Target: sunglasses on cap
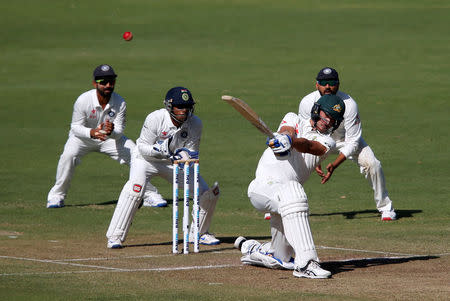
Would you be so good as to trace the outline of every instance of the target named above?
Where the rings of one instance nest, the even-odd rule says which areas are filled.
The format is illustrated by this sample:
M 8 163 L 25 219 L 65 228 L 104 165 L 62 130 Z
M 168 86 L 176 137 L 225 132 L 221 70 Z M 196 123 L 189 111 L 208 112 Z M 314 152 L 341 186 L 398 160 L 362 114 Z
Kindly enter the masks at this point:
M 340 83 L 339 82 L 338 80 L 318 80 L 318 84 L 321 86 L 326 86 L 328 84 L 330 86 L 335 86 Z
M 115 83 L 115 79 L 113 78 L 104 78 L 100 79 L 96 79 L 95 82 L 101 85 L 107 85 L 108 83 L 113 84 Z

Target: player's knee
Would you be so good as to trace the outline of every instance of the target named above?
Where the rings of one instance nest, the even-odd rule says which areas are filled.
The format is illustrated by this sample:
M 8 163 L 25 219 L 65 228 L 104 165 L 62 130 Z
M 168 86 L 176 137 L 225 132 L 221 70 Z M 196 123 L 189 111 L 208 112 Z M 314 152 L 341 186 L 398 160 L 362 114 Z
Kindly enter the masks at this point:
M 125 185 L 123 191 L 123 192 L 127 194 L 127 198 L 134 201 L 139 201 L 137 200 L 143 199 L 142 198 L 144 194 L 144 184 L 137 181 L 129 180 Z
M 301 212 L 305 212 L 309 210 L 309 207 L 306 194 L 301 184 L 295 181 L 291 181 L 280 187 L 282 188 L 278 191 L 279 205 L 279 211 L 281 216 L 283 217 L 289 214 Z
M 220 190 L 217 182 L 211 188 L 209 188 L 205 191 L 203 193 L 200 197 L 200 204 L 202 204 L 204 202 L 212 202 L 216 203 L 219 198 L 220 194 Z

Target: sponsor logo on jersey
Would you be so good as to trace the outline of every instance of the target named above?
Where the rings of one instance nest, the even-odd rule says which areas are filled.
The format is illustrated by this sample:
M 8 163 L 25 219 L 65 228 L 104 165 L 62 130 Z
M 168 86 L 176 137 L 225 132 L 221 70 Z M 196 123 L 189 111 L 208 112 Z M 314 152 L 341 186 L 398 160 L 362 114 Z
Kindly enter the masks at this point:
M 138 193 L 142 190 L 142 186 L 138 184 L 134 184 L 133 187 L 133 191 Z
M 164 131 L 161 132 L 161 137 L 164 138 L 168 135 L 168 132 Z
M 90 119 L 94 119 L 98 117 L 96 115 L 96 111 L 97 110 L 93 109 L 92 110 L 90 113 L 89 117 Z

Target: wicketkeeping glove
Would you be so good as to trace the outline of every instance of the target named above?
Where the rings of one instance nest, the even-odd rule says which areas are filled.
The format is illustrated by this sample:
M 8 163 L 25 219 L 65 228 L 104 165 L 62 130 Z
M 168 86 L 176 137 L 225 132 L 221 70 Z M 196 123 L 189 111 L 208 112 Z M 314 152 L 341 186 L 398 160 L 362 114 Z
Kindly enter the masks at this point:
M 292 144 L 292 140 L 290 136 L 286 134 L 284 134 L 274 133 L 274 138 L 267 138 L 266 144 L 271 148 L 275 155 L 279 156 L 283 156 L 288 154 L 291 148 Z
M 151 152 L 151 156 L 160 159 L 165 159 L 169 158 L 172 154 L 169 147 L 172 137 L 169 138 L 161 141 L 157 141 L 157 143 L 153 145 L 153 148 Z
M 174 153 L 171 157 L 171 158 L 173 161 L 178 160 L 197 159 L 199 158 L 199 152 L 197 151 L 191 151 L 188 149 L 183 147 L 183 148 L 176 149 Z

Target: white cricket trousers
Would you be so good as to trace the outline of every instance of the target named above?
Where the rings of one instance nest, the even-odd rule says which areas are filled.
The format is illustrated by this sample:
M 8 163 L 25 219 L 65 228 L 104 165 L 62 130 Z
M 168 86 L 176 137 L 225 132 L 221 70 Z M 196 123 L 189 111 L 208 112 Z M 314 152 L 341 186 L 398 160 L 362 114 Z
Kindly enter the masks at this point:
M 386 188 L 385 179 L 384 173 L 380 162 L 375 156 L 372 150 L 368 144 L 361 137 L 360 147 L 357 153 L 349 158 L 359 166 L 361 172 L 365 177 L 368 181 L 372 188 L 374 192 L 374 198 L 377 208 L 379 212 L 385 211 L 389 211 L 393 210 L 392 202 L 388 196 L 388 192 Z M 337 142 L 337 149 L 343 145 L 342 142 Z
M 65 199 L 76 166 L 80 164 L 82 157 L 89 153 L 94 152 L 104 153 L 121 164 L 130 164 L 131 152 L 135 145 L 133 141 L 124 136 L 116 140 L 112 139 L 108 139 L 105 141 L 96 140 L 88 141 L 80 139 L 70 135 L 64 147 L 64 150 L 60 157 L 57 167 L 56 180 L 55 184 L 50 191 L 48 195 L 48 201 L 60 201 Z

